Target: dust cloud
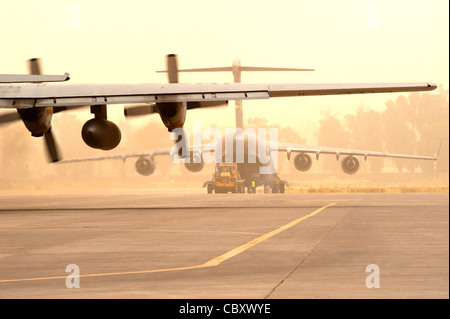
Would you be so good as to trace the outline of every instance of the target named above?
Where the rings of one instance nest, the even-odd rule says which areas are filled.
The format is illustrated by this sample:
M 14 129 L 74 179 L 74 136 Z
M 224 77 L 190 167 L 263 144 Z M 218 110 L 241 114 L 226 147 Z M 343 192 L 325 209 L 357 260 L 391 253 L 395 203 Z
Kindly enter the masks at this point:
M 278 173 L 281 178 L 291 185 L 287 192 L 304 189 L 327 189 L 331 191 L 339 187 L 361 189 L 365 187 L 375 189 L 395 188 L 428 187 L 440 187 L 448 192 L 449 170 L 449 115 L 448 92 L 441 87 L 434 93 L 416 93 L 400 96 L 396 99 L 387 101 L 383 111 L 375 111 L 369 107 L 360 106 L 355 113 L 339 116 L 331 111 L 323 112 L 320 121 L 315 124 L 315 133 L 306 135 L 301 132 L 301 128 L 272 124 L 264 115 L 246 118 L 246 127 L 265 128 L 278 127 L 278 142 L 283 142 L 417 155 L 434 156 L 442 139 L 438 162 L 430 161 L 378 158 L 360 158 L 360 170 L 351 176 L 344 173 L 334 155 L 321 155 L 318 161 L 313 157 L 313 167 L 307 172 L 297 171 L 293 163 L 294 154 L 287 160 L 286 153 L 279 152 Z M 206 164 L 201 172 L 191 173 L 181 164 L 173 164 L 168 156 L 155 156 L 156 168 L 154 174 L 147 176 L 140 175 L 135 168 L 136 158 L 120 159 L 61 164 L 48 164 L 43 139 L 31 137 L 21 122 L 1 126 L 0 140 L 0 190 L 5 191 L 40 191 L 106 189 L 150 189 L 191 188 L 200 189 L 205 181 L 210 179 L 214 169 L 214 164 Z M 146 117 L 138 122 L 122 119 L 116 121 L 122 132 L 122 141 L 116 149 L 107 152 L 91 149 L 82 141 L 80 132 L 84 122 L 91 117 L 88 111 L 59 112 L 53 116 L 52 128 L 64 158 L 69 159 L 163 149 L 169 149 L 173 144 L 166 129 L 157 115 Z M 221 128 L 223 123 L 216 125 Z

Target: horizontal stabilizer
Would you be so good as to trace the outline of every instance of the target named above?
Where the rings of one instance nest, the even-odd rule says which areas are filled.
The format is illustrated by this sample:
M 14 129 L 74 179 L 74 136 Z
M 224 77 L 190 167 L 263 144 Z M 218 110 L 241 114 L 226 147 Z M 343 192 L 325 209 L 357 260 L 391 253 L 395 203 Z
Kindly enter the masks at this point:
M 240 66 L 241 71 L 315 71 L 315 69 L 297 68 L 284 68 L 266 67 L 258 67 L 244 66 Z
M 52 82 L 61 82 L 69 80 L 69 73 L 66 73 L 62 75 L 41 75 L 19 74 L 0 74 L 0 83 L 29 83 Z
M 315 71 L 315 69 L 297 68 L 286 68 L 264 67 L 259 67 L 243 66 L 239 66 L 240 71 Z M 179 69 L 178 72 L 225 72 L 234 71 L 233 67 L 214 67 L 210 68 L 203 68 L 183 69 Z M 155 71 L 158 73 L 165 73 L 168 71 L 164 70 L 160 70 L 162 71 Z

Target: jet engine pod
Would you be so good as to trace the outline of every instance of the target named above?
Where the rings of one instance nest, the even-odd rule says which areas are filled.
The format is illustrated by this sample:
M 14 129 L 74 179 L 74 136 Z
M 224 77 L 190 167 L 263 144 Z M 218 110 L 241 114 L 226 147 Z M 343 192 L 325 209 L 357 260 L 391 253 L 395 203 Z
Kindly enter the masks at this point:
M 136 162 L 135 164 L 136 170 L 139 174 L 146 176 L 153 174 L 155 169 L 155 165 L 154 161 L 151 157 L 141 156 Z
M 341 166 L 343 170 L 346 174 L 352 174 L 356 173 L 359 168 L 359 161 L 356 157 L 352 156 L 346 156 L 342 161 Z
M 189 162 L 187 162 L 187 158 L 184 164 L 187 169 L 191 172 L 195 172 L 194 173 L 199 172 L 203 169 L 204 165 L 204 161 L 203 163 L 200 153 L 191 151 L 190 153 Z
M 82 137 L 85 143 L 89 146 L 93 148 L 105 150 L 109 150 L 113 149 L 120 143 L 121 137 L 121 132 L 117 125 L 110 121 L 103 119 L 95 118 L 88 121 L 83 125 L 82 132 Z
M 308 171 L 311 167 L 312 166 L 312 162 L 311 158 L 308 154 L 302 153 L 297 154 L 294 159 L 294 164 L 297 170 L 302 171 Z

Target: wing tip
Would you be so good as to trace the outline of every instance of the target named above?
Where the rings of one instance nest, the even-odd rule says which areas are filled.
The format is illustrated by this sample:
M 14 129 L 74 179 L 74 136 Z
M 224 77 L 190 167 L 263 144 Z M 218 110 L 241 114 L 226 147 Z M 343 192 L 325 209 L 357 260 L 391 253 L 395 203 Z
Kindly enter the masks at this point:
M 429 85 L 428 83 L 429 87 L 433 89 L 433 90 L 437 88 L 437 85 L 434 83 L 429 83 Z

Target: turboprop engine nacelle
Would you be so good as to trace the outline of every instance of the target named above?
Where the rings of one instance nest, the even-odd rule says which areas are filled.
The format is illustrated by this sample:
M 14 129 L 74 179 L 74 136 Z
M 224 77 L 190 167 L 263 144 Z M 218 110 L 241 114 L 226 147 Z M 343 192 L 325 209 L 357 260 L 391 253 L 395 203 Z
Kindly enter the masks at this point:
M 147 176 L 148 176 L 154 173 L 155 168 L 155 164 L 153 158 L 151 157 L 146 156 L 142 156 L 136 161 L 135 166 L 137 172 L 142 175 Z
M 186 114 L 187 107 L 185 103 L 175 102 L 171 102 L 169 103 L 156 103 L 156 107 L 160 115 L 161 119 L 170 132 L 175 129 L 183 127 L 185 122 Z
M 346 174 L 353 174 L 357 172 L 359 168 L 359 160 L 355 157 L 350 155 L 350 156 L 345 157 L 342 161 L 341 166 L 343 170 Z
M 93 148 L 105 150 L 109 150 L 113 149 L 120 143 L 121 137 L 121 132 L 117 125 L 112 122 L 105 119 L 95 118 L 88 121 L 83 125 L 82 132 L 82 137 L 85 143 L 89 146 Z
M 51 125 L 51 121 L 53 113 L 53 108 L 31 108 L 29 109 L 17 109 L 17 113 L 18 112 L 26 128 L 30 131 L 31 135 L 36 137 L 43 136 L 49 129 Z
M 303 153 L 299 153 L 301 154 L 296 155 L 294 159 L 294 164 L 296 169 L 300 171 L 308 171 L 311 167 L 312 166 L 312 162 L 311 157 L 307 154 Z

